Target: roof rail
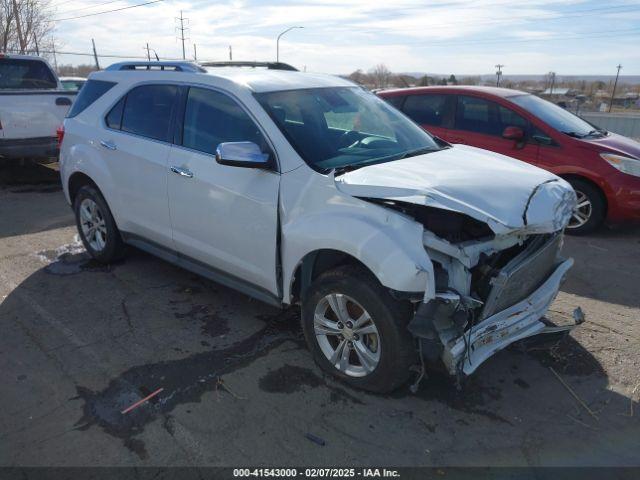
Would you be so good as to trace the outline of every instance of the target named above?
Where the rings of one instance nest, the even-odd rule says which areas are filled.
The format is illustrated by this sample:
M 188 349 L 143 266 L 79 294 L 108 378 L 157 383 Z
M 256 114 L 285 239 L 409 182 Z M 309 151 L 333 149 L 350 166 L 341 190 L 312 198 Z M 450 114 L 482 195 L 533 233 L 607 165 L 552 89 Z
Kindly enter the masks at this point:
M 266 68 L 272 70 L 299 71 L 296 68 L 288 64 L 280 62 L 267 62 L 245 61 L 215 61 L 213 62 L 201 62 L 200 65 L 204 67 L 246 67 L 259 68 L 257 67 Z
M 179 72 L 202 73 L 207 72 L 197 64 L 190 62 L 153 61 L 150 62 L 146 61 L 137 62 L 131 61 L 126 61 L 113 64 L 106 68 L 107 71 L 147 70 L 156 71 L 172 71 Z

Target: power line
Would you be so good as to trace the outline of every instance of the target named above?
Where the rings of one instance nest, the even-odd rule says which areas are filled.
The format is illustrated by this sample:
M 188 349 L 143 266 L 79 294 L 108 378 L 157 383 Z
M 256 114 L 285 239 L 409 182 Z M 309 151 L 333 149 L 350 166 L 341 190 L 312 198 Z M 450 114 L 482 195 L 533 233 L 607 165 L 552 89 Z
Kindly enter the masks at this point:
M 119 2 L 125 1 L 127 0 L 111 0 L 109 1 L 84 7 L 71 10 L 67 10 L 60 12 L 55 12 L 60 15 L 70 13 L 74 13 L 80 11 L 86 10 L 102 6 Z
M 83 18 L 115 12 L 144 6 L 157 3 L 164 1 L 165 0 L 153 0 L 145 3 L 133 5 L 105 11 L 93 13 L 72 17 L 53 19 L 53 21 L 62 21 L 78 19 Z

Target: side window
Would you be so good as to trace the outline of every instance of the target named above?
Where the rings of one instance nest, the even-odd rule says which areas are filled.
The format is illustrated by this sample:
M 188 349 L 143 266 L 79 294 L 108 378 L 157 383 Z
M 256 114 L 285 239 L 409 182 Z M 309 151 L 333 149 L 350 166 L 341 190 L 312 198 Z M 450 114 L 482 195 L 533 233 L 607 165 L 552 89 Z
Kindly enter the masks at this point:
M 258 144 L 264 151 L 267 147 L 263 137 L 255 123 L 237 103 L 226 95 L 212 90 L 192 87 L 189 91 L 185 111 L 183 131 L 183 146 L 214 155 L 218 144 L 225 142 L 249 141 Z
M 407 97 L 403 109 L 404 113 L 417 123 L 422 125 L 443 126 L 445 119 L 447 95 L 433 95 L 411 95 Z
M 88 80 L 84 86 L 79 92 L 74 102 L 67 115 L 68 118 L 75 117 L 87 108 L 114 86 L 116 85 L 116 83 L 96 80 Z
M 528 121 L 512 110 L 503 106 L 499 105 L 498 107 L 498 111 L 502 128 L 503 129 L 510 126 L 514 126 L 519 127 L 526 131 L 528 127 Z
M 387 97 L 383 97 L 384 100 L 396 108 L 401 109 L 403 102 L 406 97 L 401 95 L 395 95 L 397 96 Z
M 177 87 L 172 85 L 145 85 L 134 88 L 128 93 L 125 101 L 121 127 L 123 131 L 162 141 L 169 141 L 171 120 L 177 92 Z
M 501 124 L 497 116 L 497 105 L 493 102 L 488 101 L 480 98 L 467 96 L 458 96 L 455 119 L 455 128 L 459 130 L 463 130 L 491 135 L 501 135 L 502 131 Z
M 121 129 L 123 112 L 124 108 L 125 98 L 127 97 L 122 97 L 118 102 L 110 111 L 106 117 L 105 122 L 109 128 L 119 130 Z

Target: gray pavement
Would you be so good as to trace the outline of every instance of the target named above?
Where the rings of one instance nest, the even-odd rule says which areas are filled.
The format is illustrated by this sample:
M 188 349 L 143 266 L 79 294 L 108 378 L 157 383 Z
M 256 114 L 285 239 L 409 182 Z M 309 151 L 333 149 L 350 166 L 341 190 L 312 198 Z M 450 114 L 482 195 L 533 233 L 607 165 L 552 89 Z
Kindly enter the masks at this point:
M 350 389 L 320 373 L 303 345 L 297 310 L 280 311 L 133 249 L 123 262 L 105 267 L 91 261 L 78 243 L 73 218 L 58 186 L 56 171 L 43 167 L 0 168 L 0 466 L 262 465 L 510 465 L 640 465 L 640 407 L 631 392 L 640 382 L 640 229 L 604 231 L 590 237 L 566 238 L 565 252 L 577 262 L 550 313 L 552 320 L 564 321 L 579 304 L 586 313 L 587 323 L 550 349 L 528 344 L 505 350 L 486 362 L 459 392 L 447 378 L 433 370 L 416 396 L 405 387 L 390 396 L 371 395 Z M 147 404 L 124 415 L 121 410 L 160 388 L 164 389 Z M 590 415 L 552 373 L 552 367 L 595 415 Z M 324 447 L 306 438 L 308 432 L 326 441 Z

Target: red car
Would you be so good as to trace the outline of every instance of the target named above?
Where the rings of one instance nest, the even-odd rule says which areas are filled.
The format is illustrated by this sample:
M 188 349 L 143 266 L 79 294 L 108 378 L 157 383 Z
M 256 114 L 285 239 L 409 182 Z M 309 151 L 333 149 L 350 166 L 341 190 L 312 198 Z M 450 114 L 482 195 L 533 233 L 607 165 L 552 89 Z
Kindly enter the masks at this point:
M 462 86 L 456 87 L 424 87 L 382 91 L 377 94 L 402 111 L 429 132 L 450 143 L 461 143 L 493 151 L 530 163 L 559 175 L 571 183 L 578 196 L 578 207 L 568 227 L 569 232 L 577 234 L 590 233 L 603 223 L 616 224 L 640 221 L 640 143 L 625 137 L 601 129 L 556 105 L 528 93 L 503 88 Z

